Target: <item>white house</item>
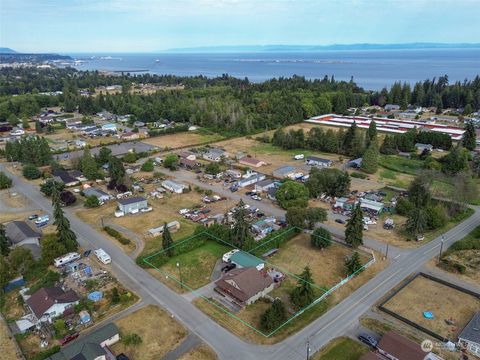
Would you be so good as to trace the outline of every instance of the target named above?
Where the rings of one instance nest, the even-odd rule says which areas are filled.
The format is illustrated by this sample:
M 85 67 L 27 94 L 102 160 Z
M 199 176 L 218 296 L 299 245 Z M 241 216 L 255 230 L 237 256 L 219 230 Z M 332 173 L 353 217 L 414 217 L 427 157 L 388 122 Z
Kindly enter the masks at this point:
M 184 190 L 188 188 L 186 185 L 172 181 L 173 180 L 166 180 L 162 182 L 162 187 L 172 192 L 180 194 L 183 193 Z
M 142 209 L 147 209 L 148 205 L 147 199 L 146 199 L 142 197 L 130 197 L 132 198 L 128 198 L 120 199 L 118 201 L 118 206 L 119 210 L 126 214 L 133 213 L 131 214 L 136 213 Z
M 311 166 L 322 167 L 329 167 L 331 166 L 333 162 L 330 160 L 314 156 L 308 156 L 306 160 L 306 164 Z
M 112 196 L 105 192 L 100 189 L 91 187 L 84 190 L 83 191 L 85 197 L 94 196 L 100 201 L 98 202 L 105 202 L 113 198 L 112 197 Z
M 63 315 L 66 310 L 78 304 L 80 299 L 76 293 L 72 290 L 65 291 L 60 287 L 53 287 L 49 288 L 42 288 L 38 290 L 30 297 L 26 301 L 26 303 L 39 322 L 52 322 L 53 319 Z
M 203 158 L 207 160 L 217 162 L 221 161 L 222 157 L 228 157 L 226 152 L 224 150 L 216 148 L 214 148 L 207 151 L 207 152 L 203 154 Z
M 458 336 L 458 342 L 461 347 L 467 349 L 471 353 L 476 356 L 480 357 L 480 312 L 477 312 L 470 321 L 461 332 Z

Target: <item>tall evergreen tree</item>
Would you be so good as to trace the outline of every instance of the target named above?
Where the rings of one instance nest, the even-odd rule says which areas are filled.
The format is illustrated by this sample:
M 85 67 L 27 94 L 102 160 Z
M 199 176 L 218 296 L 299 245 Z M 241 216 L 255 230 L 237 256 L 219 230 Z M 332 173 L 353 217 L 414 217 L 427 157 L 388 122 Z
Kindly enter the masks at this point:
M 348 259 L 345 263 L 348 277 L 349 276 L 355 273 L 360 270 L 362 266 L 359 253 L 356 251 L 354 251 L 350 259 Z
M 377 146 L 375 142 L 372 142 L 368 148 L 363 155 L 362 159 L 361 168 L 364 172 L 371 174 L 375 173 L 376 172 L 378 168 L 378 164 L 379 152 Z
M 300 309 L 305 307 L 312 303 L 315 297 L 314 290 L 312 286 L 313 282 L 312 274 L 310 269 L 307 265 L 301 274 L 298 275 L 297 285 L 292 291 L 290 295 L 290 299 L 293 305 Z
M 162 237 L 162 247 L 167 255 L 169 257 L 173 256 L 174 252 L 174 250 L 172 246 L 173 244 L 173 240 L 169 229 L 167 225 L 165 222 Z
M 350 218 L 347 223 L 345 231 L 345 241 L 349 244 L 356 248 L 361 245 L 363 245 L 363 215 L 359 202 L 355 207 L 352 213 Z
M 366 133 L 366 137 L 365 146 L 368 148 L 372 142 L 375 142 L 377 145 L 377 130 L 375 121 L 372 120 Z
M 108 164 L 109 164 L 109 166 L 108 170 L 111 181 L 114 185 L 119 185 L 123 184 L 123 180 L 126 172 L 122 162 L 121 160 L 114 156 L 110 156 Z
M 407 232 L 416 237 L 419 235 L 422 235 L 427 228 L 428 224 L 428 218 L 426 210 L 422 208 L 415 207 L 408 213 L 407 220 L 405 224 L 405 228 Z
M 236 206 L 236 211 L 233 217 L 234 219 L 234 223 L 233 228 L 231 234 L 232 241 L 235 246 L 239 248 L 244 248 L 245 244 L 248 243 L 248 237 L 252 237 L 249 231 L 249 225 L 247 221 L 247 214 L 245 209 L 245 205 L 242 199 Z
M 90 150 L 91 149 L 85 148 L 84 151 L 83 155 L 80 161 L 80 163 L 81 169 L 85 177 L 90 180 L 95 180 L 97 177 L 98 172 L 97 168 L 97 164 L 95 160 L 92 156 Z
M 462 143 L 465 148 L 471 151 L 473 151 L 476 147 L 476 130 L 472 122 L 467 122 L 465 126 L 465 131 L 462 138 Z
M 9 244 L 9 242 L 6 236 L 5 228 L 3 224 L 0 224 L 0 254 L 4 256 L 8 256 L 10 251 Z
M 63 210 L 61 206 L 60 195 L 57 189 L 53 186 L 52 197 L 52 205 L 54 209 L 54 223 L 53 223 L 56 227 L 58 240 L 65 246 L 66 251 L 75 251 L 78 247 L 77 239 L 75 233 L 71 229 L 69 220 L 65 216 Z

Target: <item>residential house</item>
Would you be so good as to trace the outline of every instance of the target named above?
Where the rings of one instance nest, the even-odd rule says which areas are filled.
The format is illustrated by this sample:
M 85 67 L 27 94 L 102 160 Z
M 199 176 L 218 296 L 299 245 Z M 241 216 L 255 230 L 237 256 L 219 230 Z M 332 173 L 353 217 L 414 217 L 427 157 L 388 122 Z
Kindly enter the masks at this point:
M 477 312 L 470 321 L 464 328 L 458 336 L 458 343 L 462 348 L 466 348 L 470 353 L 480 358 L 480 312 Z
M 116 358 L 112 353 L 109 347 L 120 340 L 119 328 L 112 322 L 88 334 L 88 335 L 81 337 L 73 342 L 61 348 L 60 351 L 46 358 L 46 360 L 112 360 Z
M 101 130 L 105 132 L 109 132 L 116 133 L 117 131 L 117 125 L 113 123 L 106 123 L 108 124 L 104 124 L 101 126 Z
M 308 156 L 305 163 L 308 165 L 323 168 L 329 167 L 331 166 L 333 162 L 330 160 L 314 156 Z
M 227 298 L 234 303 L 242 307 L 248 305 L 252 304 L 259 299 L 265 296 L 274 289 L 274 282 L 271 277 L 264 273 L 257 271 L 254 267 L 242 268 L 234 269 L 225 274 L 221 279 L 215 282 L 215 290 L 219 293 Z
M 144 209 L 148 207 L 147 199 L 143 197 L 132 197 L 130 198 L 120 199 L 117 201 L 119 210 L 123 212 L 125 214 L 133 213 L 137 213 L 139 210 Z
M 276 182 L 272 179 L 267 179 L 260 181 L 255 184 L 255 191 L 258 192 L 267 192 L 268 190 L 276 187 Z
M 203 158 L 210 161 L 219 162 L 222 160 L 222 157 L 228 157 L 228 155 L 224 150 L 217 148 L 211 148 L 213 149 L 209 149 L 207 152 L 203 154 Z
M 126 132 L 121 134 L 120 133 L 119 137 L 124 140 L 129 141 L 135 140 L 139 139 L 140 136 L 138 132 Z
M 135 121 L 133 124 L 133 126 L 138 128 L 143 127 L 146 125 L 145 122 L 139 121 Z
M 5 233 L 7 238 L 10 242 L 13 248 L 20 246 L 30 250 L 34 259 L 38 259 L 41 257 L 40 242 L 40 238 L 42 237 L 42 233 L 38 230 L 33 229 L 24 221 L 12 221 L 5 226 Z
M 273 222 L 264 220 L 260 220 L 258 221 L 252 225 L 252 231 L 257 234 L 262 238 L 269 234 L 275 230 L 278 229 L 278 225 L 277 225 Z
M 172 181 L 173 180 L 166 180 L 162 182 L 162 187 L 174 193 L 180 194 L 183 193 L 184 190 L 188 188 L 186 185 Z
M 67 187 L 74 186 L 78 185 L 81 181 L 85 181 L 86 179 L 81 171 L 77 170 L 72 170 L 68 171 L 58 169 L 53 172 L 53 179 L 58 182 L 62 182 Z
M 180 166 L 187 169 L 194 169 L 200 166 L 201 164 L 194 160 L 190 160 L 186 158 L 180 158 L 179 162 L 179 166 Z
M 285 166 L 278 168 L 273 171 L 273 176 L 276 178 L 283 179 L 288 178 L 294 174 L 295 174 L 296 170 L 295 167 L 291 166 Z
M 377 348 L 379 353 L 388 359 L 395 360 L 427 360 L 442 359 L 432 353 L 424 351 L 420 345 L 394 332 L 386 332 L 378 343 Z
M 233 169 L 229 169 L 224 172 L 224 174 L 227 176 L 229 176 L 233 178 L 237 179 L 242 177 L 242 172 L 238 170 Z
M 246 156 L 244 156 L 239 159 L 239 163 L 243 165 L 251 167 L 256 168 L 266 165 L 267 163 L 263 161 Z
M 96 115 L 100 117 L 104 120 L 108 121 L 115 120 L 116 117 L 117 116 L 109 112 L 104 110 L 104 111 L 97 113 Z
M 426 150 L 431 151 L 433 150 L 433 145 L 429 144 L 416 143 L 415 146 L 415 147 L 418 151 L 423 152 L 426 148 Z
M 26 303 L 39 322 L 52 322 L 53 319 L 63 315 L 66 310 L 78 304 L 80 299 L 76 292 L 72 290 L 65 291 L 60 287 L 45 287 L 38 290 L 26 300 Z
M 196 154 L 190 151 L 183 151 L 176 154 L 182 159 L 186 159 L 191 161 L 195 161 L 196 159 Z
M 246 178 L 244 178 L 240 179 L 237 183 L 238 187 L 245 187 L 256 184 L 257 183 L 265 179 L 267 177 L 263 174 L 257 173 L 253 173 L 253 174 Z
M 88 189 L 83 190 L 85 197 L 94 196 L 98 199 L 100 203 L 108 201 L 113 198 L 112 197 L 112 196 L 105 192 L 100 189 L 92 187 L 86 188 Z
M 387 104 L 384 106 L 384 110 L 387 111 L 396 111 L 400 110 L 400 106 L 396 104 Z
M 347 166 L 357 169 L 360 169 L 362 164 L 362 158 L 357 158 L 352 160 L 347 163 Z
M 87 143 L 86 141 L 78 139 L 77 139 L 75 140 L 74 141 L 74 146 L 77 148 L 82 148 L 86 147 Z
M 264 269 L 265 263 L 260 259 L 244 251 L 238 250 L 240 251 L 234 251 L 229 258 L 228 261 L 234 264 L 239 268 L 244 268 L 253 267 L 260 271 Z
M 149 235 L 153 237 L 155 237 L 163 234 L 164 230 L 164 225 L 154 228 L 148 230 Z M 175 232 L 179 230 L 180 228 L 180 223 L 177 221 L 172 221 L 167 224 L 167 228 L 168 228 L 170 232 Z
M 268 198 L 273 201 L 276 201 L 276 196 L 277 188 L 275 187 L 276 188 L 272 188 L 267 191 L 267 196 L 266 194 L 267 198 Z
M 356 203 L 357 202 L 353 199 L 348 198 L 344 197 L 339 197 L 338 199 L 337 197 L 335 204 L 332 206 L 335 208 L 339 208 L 347 210 L 352 210 L 354 207 Z

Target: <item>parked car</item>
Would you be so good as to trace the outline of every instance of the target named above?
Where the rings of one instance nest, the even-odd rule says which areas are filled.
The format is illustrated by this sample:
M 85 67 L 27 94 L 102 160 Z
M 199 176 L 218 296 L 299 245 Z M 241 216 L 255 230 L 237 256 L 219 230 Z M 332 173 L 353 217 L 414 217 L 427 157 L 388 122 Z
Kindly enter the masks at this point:
M 250 197 L 254 200 L 260 201 L 263 199 L 261 197 L 257 195 L 254 195 Z
M 376 348 L 378 344 L 378 341 L 370 335 L 365 333 L 363 333 L 358 336 L 358 338 L 359 340 L 369 346 Z
M 33 220 L 38 218 L 38 214 L 33 214 L 29 216 L 28 219 L 29 220 Z
M 152 207 L 148 207 L 146 208 L 142 208 L 140 211 L 144 213 L 146 212 L 150 212 L 154 209 Z
M 338 218 L 334 220 L 336 221 L 334 222 L 336 222 L 340 224 L 345 224 L 346 223 L 345 220 Z
M 228 264 L 223 267 L 222 266 L 222 271 L 225 272 L 227 272 L 234 269 L 235 267 L 236 269 L 236 264 L 230 263 L 232 264 Z
M 298 154 L 294 156 L 295 161 L 296 160 L 300 160 L 304 159 L 304 154 Z
M 60 345 L 63 346 L 67 344 L 75 339 L 79 337 L 79 333 L 75 333 L 68 335 L 63 338 L 59 340 Z

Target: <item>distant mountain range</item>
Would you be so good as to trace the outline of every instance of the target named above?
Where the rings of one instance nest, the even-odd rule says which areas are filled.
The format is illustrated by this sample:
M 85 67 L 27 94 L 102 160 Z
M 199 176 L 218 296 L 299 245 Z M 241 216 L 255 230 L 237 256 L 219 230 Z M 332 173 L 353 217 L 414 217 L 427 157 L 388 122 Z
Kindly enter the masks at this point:
M 10 48 L 4 47 L 0 47 L 0 54 L 13 54 L 17 53 L 16 51 Z
M 174 48 L 161 51 L 159 52 L 180 53 L 226 53 L 249 52 L 312 52 L 338 50 L 386 50 L 419 49 L 461 49 L 480 48 L 480 43 L 411 43 L 389 44 L 379 44 L 363 43 L 361 44 L 344 44 L 322 45 L 252 45 L 230 46 L 207 46 L 183 48 Z

